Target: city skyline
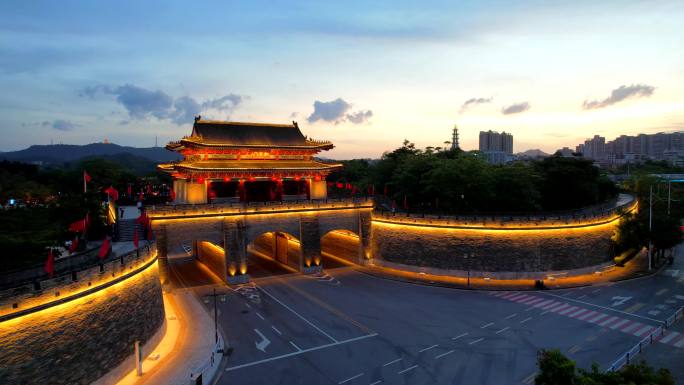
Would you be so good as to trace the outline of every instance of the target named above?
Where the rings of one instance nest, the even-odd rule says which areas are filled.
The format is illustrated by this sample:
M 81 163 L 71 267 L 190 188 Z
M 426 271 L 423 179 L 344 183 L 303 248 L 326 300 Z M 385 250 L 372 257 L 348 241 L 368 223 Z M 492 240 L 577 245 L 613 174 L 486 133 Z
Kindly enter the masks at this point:
M 108 139 L 116 144 L 150 147 L 158 136 L 160 145 L 186 132 L 195 114 L 222 120 L 285 123 L 297 120 L 306 136 L 329 139 L 338 145 L 328 154 L 334 159 L 377 157 L 408 139 L 420 147 L 440 145 L 450 138 L 450 129 L 457 123 L 461 132 L 460 148 L 477 149 L 479 131 L 509 131 L 516 137 L 515 152 L 538 148 L 550 154 L 565 146 L 572 146 L 596 134 L 608 137 L 684 130 L 684 104 L 679 96 L 684 86 L 684 55 L 679 49 L 684 33 L 677 23 L 684 15 L 684 5 L 668 1 L 655 3 L 622 2 L 557 4 L 517 3 L 410 4 L 392 8 L 382 3 L 352 7 L 302 2 L 288 7 L 276 4 L 210 4 L 199 7 L 177 2 L 158 5 L 126 3 L 120 5 L 44 2 L 0 5 L 4 39 L 0 39 L 0 86 L 13 91 L 0 96 L 0 131 L 4 137 L 0 151 L 18 150 L 33 144 L 63 143 L 85 144 Z

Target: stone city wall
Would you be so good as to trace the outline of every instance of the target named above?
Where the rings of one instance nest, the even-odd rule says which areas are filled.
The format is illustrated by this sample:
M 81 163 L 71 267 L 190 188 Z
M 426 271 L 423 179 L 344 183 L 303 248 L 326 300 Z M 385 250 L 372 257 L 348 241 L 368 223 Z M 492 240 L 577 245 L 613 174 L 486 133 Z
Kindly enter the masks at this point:
M 36 291 L 34 286 L 16 288 L 13 297 L 6 290 L 1 293 L 0 305 L 5 311 L 5 318 L 13 315 L 6 313 L 28 309 L 49 297 L 58 298 L 82 289 L 99 287 L 106 280 L 116 283 L 90 294 L 36 312 L 0 321 L 0 384 L 89 384 L 105 374 L 134 353 L 134 341 L 140 341 L 142 345 L 155 334 L 164 321 L 164 310 L 161 287 L 154 248 L 149 257 L 143 252 L 139 260 L 134 253 L 126 255 L 123 265 L 119 259 L 105 265 L 103 273 L 98 266 L 78 273 L 77 281 L 73 281 L 71 275 L 41 282 L 41 290 Z
M 580 268 L 602 264 L 612 259 L 610 239 L 616 229 L 617 221 L 607 224 L 583 228 L 573 228 L 553 230 L 481 230 L 436 228 L 390 224 L 374 221 L 372 227 L 372 258 L 379 258 L 392 262 L 410 265 L 447 269 L 500 272 L 541 271 L 554 271 Z

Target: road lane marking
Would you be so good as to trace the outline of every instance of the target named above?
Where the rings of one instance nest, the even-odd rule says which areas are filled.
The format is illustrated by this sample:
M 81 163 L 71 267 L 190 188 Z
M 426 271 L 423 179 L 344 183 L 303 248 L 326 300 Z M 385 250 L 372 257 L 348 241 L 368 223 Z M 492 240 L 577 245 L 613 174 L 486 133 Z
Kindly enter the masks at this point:
M 594 341 L 597 337 L 596 335 L 592 335 L 588 337 L 587 336 L 586 341 L 591 342 L 589 341 Z
M 579 320 L 585 320 L 588 318 L 595 316 L 598 313 L 594 311 L 589 311 L 589 312 L 578 317 L 576 318 Z
M 376 381 L 370 384 L 371 385 L 376 385 L 383 382 L 381 381 L 383 380 L 380 380 Z
M 495 333 L 495 334 L 499 334 L 509 329 L 509 327 L 506 327 L 496 332 Z
M 543 295 L 555 297 L 560 298 L 590 306 L 603 309 L 614 312 L 625 314 L 634 317 L 642 318 L 648 320 L 657 322 L 661 324 L 663 323 L 663 321 L 656 319 L 643 316 L 635 314 L 627 313 L 623 311 L 591 303 L 570 298 L 561 297 L 561 296 L 549 293 L 542 293 Z
M 251 306 L 247 303 L 245 301 L 245 305 L 249 308 L 251 309 Z
M 604 313 L 599 313 L 597 316 L 587 321 L 591 323 L 596 323 L 600 320 L 601 320 L 606 317 L 608 317 L 608 315 Z
M 624 310 L 625 312 L 630 313 L 634 313 L 646 305 L 643 303 L 637 303 Z
M 569 314 L 568 313 L 568 317 L 575 318 L 575 317 L 588 311 L 588 309 L 580 308 L 576 311 Z
M 269 358 L 248 363 L 231 367 L 225 369 L 225 371 L 231 371 L 253 366 L 286 358 L 303 354 L 308 352 L 315 351 L 328 348 L 361 340 L 378 336 L 378 332 L 370 334 L 340 341 L 319 346 L 302 350 L 297 352 L 293 352 Z
M 327 337 L 335 343 L 339 342 L 334 338 L 324 331 L 307 319 L 285 304 L 263 288 L 255 285 L 258 289 L 262 291 L 267 295 L 274 300 L 304 321 L 311 326 Z
M 277 334 L 282 335 L 282 332 L 278 330 L 275 326 L 271 326 L 272 328 Z
M 516 316 L 517 316 L 517 313 L 513 313 L 515 314 L 512 314 L 504 318 L 507 320 Z
M 301 351 L 302 349 L 297 346 L 293 341 L 289 341 L 289 342 L 296 350 Z
M 651 331 L 655 328 L 651 327 L 653 326 L 647 325 L 642 328 L 634 333 L 635 336 L 641 336 L 641 335 Z
M 578 309 L 578 307 L 572 306 L 571 306 L 560 312 L 557 314 L 561 315 L 565 315 Z
M 343 384 L 347 382 L 351 381 L 364 375 L 364 373 L 359 373 L 361 374 L 358 374 L 345 380 L 338 382 L 338 385 Z
M 494 325 L 494 322 L 491 322 L 489 323 L 482 326 L 481 325 L 481 329 L 487 328 L 488 327 Z
M 576 298 L 581 299 L 582 299 L 586 297 L 587 297 L 587 295 L 583 295 L 579 297 Z
M 398 372 L 396 373 L 399 374 L 403 374 L 414 369 L 418 367 L 418 365 L 414 365 L 410 367 L 405 369 Z
M 684 347 L 684 338 L 682 338 L 678 341 L 680 342 L 674 343 L 674 346 L 679 348 Z
M 419 353 L 421 353 L 432 349 L 438 346 L 439 345 L 433 345 L 429 347 L 427 347 L 419 351 Z
M 265 319 L 259 312 L 255 312 L 255 313 L 261 320 L 265 320 Z
M 267 346 L 271 343 L 269 339 L 262 334 L 258 329 L 254 329 L 255 333 L 259 335 L 261 339 L 259 342 L 255 341 L 255 348 L 265 353 L 266 351 Z
M 579 351 L 580 349 L 581 351 L 581 347 L 577 345 L 574 346 L 567 351 L 572 354 L 573 354 Z
M 555 302 L 555 301 L 550 304 L 542 307 L 541 309 L 543 310 L 547 310 L 557 306 L 562 304 L 558 302 Z
M 522 324 L 532 319 L 532 317 L 529 317 L 525 319 L 521 321 L 520 320 L 520 324 Z
M 484 341 L 484 338 L 480 338 L 478 339 L 477 339 L 469 343 L 469 345 L 471 345 L 481 342 L 483 339 Z
M 523 383 L 526 384 L 532 384 L 532 383 L 536 377 L 537 373 L 536 371 L 534 372 L 522 380 Z
M 626 328 L 621 329 L 622 332 L 629 333 L 644 325 L 635 321 L 634 323 L 630 325 L 625 327 Z
M 599 289 L 597 289 L 591 292 L 592 293 L 599 293 L 597 292 L 601 291 L 600 287 Z
M 392 364 L 396 363 L 402 360 L 404 358 L 400 358 L 396 359 L 392 361 L 388 362 L 384 364 L 383 363 L 383 367 L 388 366 Z
M 629 322 L 631 322 L 630 321 L 626 319 L 623 319 L 618 322 L 610 326 L 611 329 L 616 329 L 621 326 Z
M 667 292 L 668 291 L 670 290 L 666 288 L 664 288 L 654 294 L 657 296 L 659 296 Z
M 609 318 L 600 323 L 599 326 L 605 326 L 610 323 L 611 323 L 619 318 L 614 316 L 613 316 Z
M 546 314 L 550 312 L 556 312 L 566 308 L 570 306 L 569 305 L 564 303 L 562 303 L 547 310 L 541 313 L 542 315 Z
M 460 338 L 468 335 L 469 333 L 467 332 L 465 333 L 464 333 L 458 336 L 454 337 L 452 337 L 452 340 L 456 340 Z
M 435 355 L 435 359 L 439 359 L 454 352 L 456 350 L 450 350 L 446 352 L 436 356 Z
M 677 332 L 671 332 L 666 335 L 666 336 L 659 340 L 659 342 L 664 343 L 666 343 L 665 344 L 669 342 L 679 335 L 679 333 Z

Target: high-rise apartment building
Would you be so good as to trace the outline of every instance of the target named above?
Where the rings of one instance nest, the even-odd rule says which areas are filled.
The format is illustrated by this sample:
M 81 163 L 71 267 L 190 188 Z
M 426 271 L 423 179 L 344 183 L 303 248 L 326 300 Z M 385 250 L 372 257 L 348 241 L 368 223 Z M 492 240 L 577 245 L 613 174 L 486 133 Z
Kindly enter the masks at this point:
M 513 135 L 505 132 L 499 133 L 490 130 L 486 132 L 482 130 L 479 135 L 479 150 L 483 152 L 500 151 L 511 156 L 513 152 Z

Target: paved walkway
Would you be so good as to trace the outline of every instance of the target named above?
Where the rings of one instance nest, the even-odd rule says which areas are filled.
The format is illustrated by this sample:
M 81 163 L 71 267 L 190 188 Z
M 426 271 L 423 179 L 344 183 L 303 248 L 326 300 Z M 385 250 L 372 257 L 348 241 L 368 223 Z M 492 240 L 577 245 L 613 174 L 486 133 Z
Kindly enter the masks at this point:
M 221 354 L 215 354 L 212 366 L 212 353 L 214 349 L 214 326 L 212 316 L 206 311 L 193 293 L 187 290 L 178 290 L 164 294 L 167 327 L 165 335 L 143 362 L 143 376 L 137 377 L 135 369 L 130 370 L 116 385 L 189 385 L 194 378 L 191 374 L 203 373 L 203 384 L 210 384 L 212 378 L 220 366 L 222 358 Z

